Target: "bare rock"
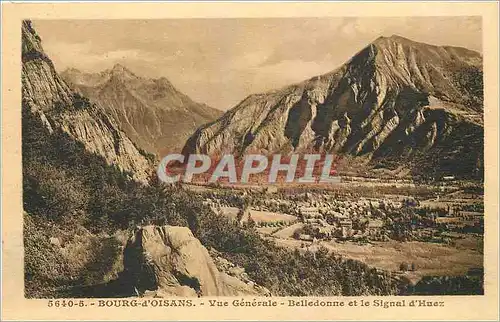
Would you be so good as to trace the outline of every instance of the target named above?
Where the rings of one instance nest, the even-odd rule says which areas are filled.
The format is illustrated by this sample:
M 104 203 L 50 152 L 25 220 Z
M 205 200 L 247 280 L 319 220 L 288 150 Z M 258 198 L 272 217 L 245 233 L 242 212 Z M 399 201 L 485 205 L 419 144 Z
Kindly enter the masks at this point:
M 132 173 L 133 178 L 139 181 L 146 182 L 153 171 L 153 166 L 150 162 L 135 146 L 132 142 L 119 127 L 118 123 L 110 116 L 106 115 L 100 107 L 93 104 L 85 97 L 71 89 L 57 73 L 51 60 L 44 52 L 40 39 L 29 21 L 24 21 L 22 25 L 22 97 L 23 107 L 39 117 L 41 121 L 51 134 L 56 130 L 61 130 L 82 143 L 88 151 L 101 155 L 108 164 L 113 164 L 123 171 Z
M 59 238 L 55 237 L 50 237 L 49 240 L 50 244 L 58 247 L 61 247 L 62 244 Z
M 248 294 L 257 294 L 254 288 L 235 278 L 231 278 L 218 270 L 208 251 L 192 233 L 188 228 L 172 226 L 146 226 L 135 230 L 129 240 L 124 253 L 124 274 L 126 282 L 131 284 L 143 294 L 147 291 L 154 291 L 156 296 L 226 296 Z
M 61 73 L 61 77 L 71 86 L 100 106 L 105 110 L 106 114 L 111 116 L 117 121 L 119 126 L 139 147 L 151 153 L 168 152 L 174 151 L 179 152 L 184 141 L 200 126 L 214 120 L 223 113 L 206 105 L 194 102 L 186 95 L 177 90 L 166 78 L 152 79 L 141 77 L 135 74 L 122 65 L 118 64 L 111 68 L 98 73 L 85 73 L 73 68 L 68 69 Z
M 474 147 L 469 150 L 481 150 L 483 133 L 482 54 L 463 48 L 431 45 L 412 41 L 398 36 L 379 38 L 354 55 L 352 59 L 336 70 L 281 89 L 261 94 L 251 95 L 217 120 L 198 129 L 187 141 L 183 153 L 201 153 L 218 155 L 232 153 L 238 155 L 247 153 L 282 154 L 318 151 L 375 162 L 388 158 L 417 158 L 439 164 L 436 160 L 429 160 L 439 153 L 439 158 L 450 160 L 456 165 L 466 162 L 481 163 L 481 153 L 455 153 L 457 145 L 462 150 L 468 150 L 471 141 L 462 141 L 463 133 L 472 139 Z M 474 170 L 453 168 L 448 171 Z

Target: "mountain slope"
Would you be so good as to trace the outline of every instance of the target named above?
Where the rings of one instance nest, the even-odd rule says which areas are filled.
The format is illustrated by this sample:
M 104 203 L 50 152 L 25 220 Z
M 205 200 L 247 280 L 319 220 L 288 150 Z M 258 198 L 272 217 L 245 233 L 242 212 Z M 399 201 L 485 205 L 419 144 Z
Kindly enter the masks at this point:
M 150 79 L 139 77 L 121 65 L 117 64 L 111 69 L 95 74 L 82 72 L 76 69 L 67 69 L 61 75 L 66 81 L 83 94 L 104 108 L 107 113 L 119 121 L 119 125 L 132 140 L 143 149 L 151 153 L 163 153 L 182 149 L 182 144 L 197 127 L 214 120 L 221 115 L 221 112 L 206 105 L 194 102 L 187 96 L 176 89 L 166 78 Z
M 119 128 L 115 120 L 100 109 L 89 102 L 86 98 L 75 92 L 59 77 L 50 58 L 46 55 L 41 44 L 41 40 L 32 27 L 30 21 L 23 21 L 22 29 L 22 108 L 28 110 L 39 118 L 50 132 L 61 130 L 84 144 L 87 150 L 103 156 L 108 163 L 116 165 L 120 169 L 130 173 L 134 179 L 141 181 L 147 181 L 152 170 L 152 164 L 136 147 L 132 142 Z
M 288 87 L 262 94 L 251 95 L 216 121 L 200 128 L 190 137 L 184 148 L 184 153 L 281 153 L 315 151 L 330 152 L 352 157 L 375 166 L 393 161 L 411 160 L 419 170 L 423 171 L 422 165 L 427 165 L 441 173 L 449 172 L 467 175 L 479 175 L 482 164 L 483 129 L 482 110 L 482 58 L 479 53 L 458 47 L 441 47 L 415 42 L 399 36 L 379 38 L 359 52 L 349 61 L 334 71 Z M 461 135 L 464 131 L 468 136 L 466 140 Z

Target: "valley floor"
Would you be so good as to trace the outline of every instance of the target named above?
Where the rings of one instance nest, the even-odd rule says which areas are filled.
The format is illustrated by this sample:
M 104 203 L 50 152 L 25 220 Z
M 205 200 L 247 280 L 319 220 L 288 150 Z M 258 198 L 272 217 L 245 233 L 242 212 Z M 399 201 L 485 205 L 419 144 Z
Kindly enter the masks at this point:
M 465 275 L 469 269 L 478 267 L 483 265 L 483 255 L 475 245 L 470 248 L 461 246 L 457 247 L 418 241 L 406 242 L 388 241 L 390 242 L 376 242 L 368 244 L 359 244 L 351 242 L 325 242 L 309 243 L 305 247 L 301 247 L 303 242 L 289 238 L 267 237 L 271 238 L 280 246 L 289 248 L 306 249 L 314 251 L 321 247 L 325 247 L 335 253 L 344 257 L 361 261 L 372 267 L 398 273 L 404 275 L 414 283 L 418 282 L 423 276 L 456 276 Z M 415 263 L 417 270 L 404 272 L 399 271 L 399 267 L 402 262 Z M 471 244 L 479 245 L 479 241 L 471 240 Z
M 482 189 L 479 183 L 469 182 L 454 182 L 435 185 L 416 185 L 410 182 L 383 182 L 371 179 L 366 181 L 357 178 L 333 188 L 334 198 L 331 190 L 308 192 L 304 189 L 282 185 L 275 189 L 276 193 L 268 193 L 269 188 L 246 187 L 243 198 L 248 208 L 247 212 L 256 223 L 256 229 L 264 238 L 274 241 L 278 246 L 303 252 L 308 250 L 314 252 L 323 247 L 342 257 L 361 261 L 372 267 L 403 276 L 415 284 L 426 276 L 465 276 L 472 269 L 483 268 L 483 237 L 482 228 L 477 231 L 462 226 L 435 224 L 436 220 L 456 220 L 463 213 L 484 216 Z M 335 215 L 343 215 L 349 221 L 378 221 L 384 223 L 374 237 L 363 232 L 361 239 L 327 237 L 323 238 L 300 234 L 310 222 L 323 229 L 336 227 Z M 208 201 L 216 211 L 236 220 L 239 209 L 237 205 L 229 205 L 218 194 L 222 192 L 230 194 L 242 188 L 195 186 L 193 190 L 210 194 Z M 393 221 L 408 222 L 408 227 L 413 226 L 411 238 L 400 240 L 392 237 Z M 318 215 L 311 217 L 320 219 L 308 219 L 300 212 L 304 209 L 318 209 Z M 240 219 L 240 224 L 248 224 L 248 218 L 243 215 Z M 402 268 L 402 264 L 411 266 L 411 269 Z M 416 205 L 406 205 L 409 199 Z M 380 204 L 385 204 L 384 208 L 378 208 Z

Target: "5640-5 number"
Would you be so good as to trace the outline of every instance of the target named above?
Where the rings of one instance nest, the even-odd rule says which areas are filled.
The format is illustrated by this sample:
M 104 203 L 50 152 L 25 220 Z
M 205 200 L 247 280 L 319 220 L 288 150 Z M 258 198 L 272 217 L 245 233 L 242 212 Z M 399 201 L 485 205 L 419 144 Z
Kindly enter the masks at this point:
M 48 307 L 67 307 L 71 308 L 72 307 L 84 307 L 86 306 L 83 300 L 49 300 L 48 303 Z

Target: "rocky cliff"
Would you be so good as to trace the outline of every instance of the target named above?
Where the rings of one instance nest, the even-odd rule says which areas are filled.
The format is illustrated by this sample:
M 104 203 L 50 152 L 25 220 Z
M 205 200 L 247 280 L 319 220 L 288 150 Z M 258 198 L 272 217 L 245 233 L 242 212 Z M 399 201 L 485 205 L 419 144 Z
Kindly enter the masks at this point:
M 204 104 L 196 103 L 187 96 L 176 89 L 166 78 L 152 79 L 137 76 L 122 65 L 118 64 L 112 68 L 98 73 L 85 73 L 73 68 L 65 70 L 61 75 L 71 86 L 100 106 L 110 115 L 119 122 L 119 125 L 132 140 L 141 148 L 151 153 L 161 154 L 173 151 L 179 152 L 188 136 L 198 127 L 214 120 L 223 113 Z
M 356 54 L 352 59 L 334 71 L 285 88 L 248 97 L 213 123 L 200 127 L 185 144 L 184 153 L 206 153 L 210 154 L 231 153 L 241 154 L 254 152 L 265 153 L 282 153 L 316 151 L 334 153 L 351 157 L 373 165 L 379 165 L 388 160 L 409 160 L 420 168 L 424 163 L 443 172 L 478 174 L 482 165 L 483 129 L 482 56 L 478 53 L 464 48 L 435 46 L 417 42 L 398 36 L 379 38 Z
M 29 21 L 24 21 L 22 25 L 22 97 L 23 109 L 28 109 L 40 118 L 50 132 L 61 130 L 65 132 L 73 138 L 83 143 L 88 151 L 102 155 L 109 164 L 113 164 L 124 171 L 130 172 L 134 179 L 145 182 L 153 169 L 151 164 L 119 127 L 117 122 L 100 108 L 91 103 L 88 99 L 71 89 L 57 73 L 51 60 L 45 53 L 41 44 L 41 40 Z
M 181 296 L 186 297 L 195 296 L 212 296 L 269 295 L 269 291 L 248 280 L 244 282 L 236 277 L 219 271 L 208 251 L 193 235 L 187 227 L 167 226 L 144 226 L 136 229 L 128 242 L 124 252 L 124 272 L 122 276 L 124 282 L 136 288 L 139 293 L 148 296 Z M 219 258 L 219 262 L 223 261 Z

